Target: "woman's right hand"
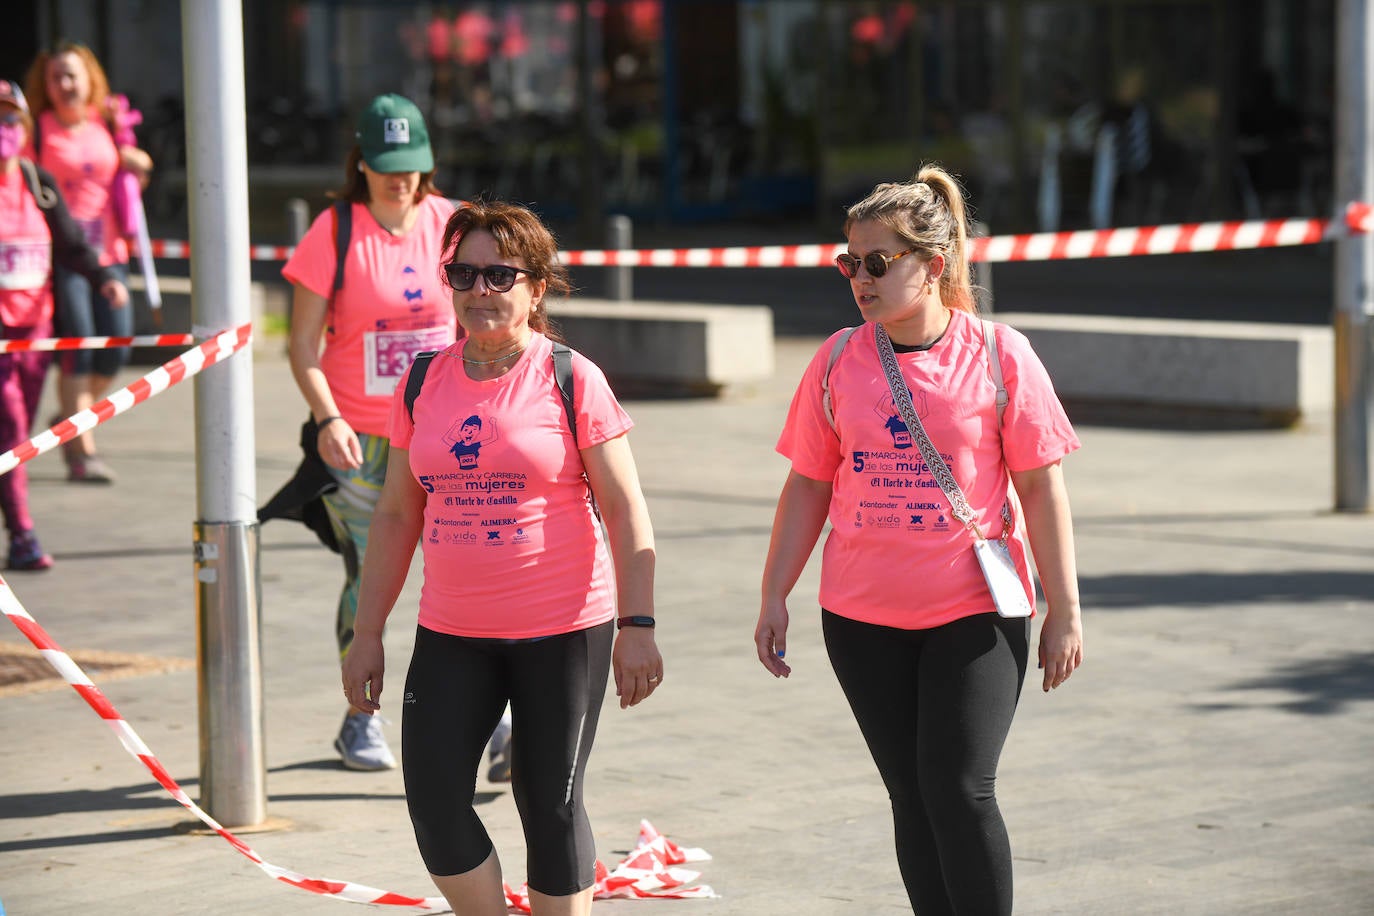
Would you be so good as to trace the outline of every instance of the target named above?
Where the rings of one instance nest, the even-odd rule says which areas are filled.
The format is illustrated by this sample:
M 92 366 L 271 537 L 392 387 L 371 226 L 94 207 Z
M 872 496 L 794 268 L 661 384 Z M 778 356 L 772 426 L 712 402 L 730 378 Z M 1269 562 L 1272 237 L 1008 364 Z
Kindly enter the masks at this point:
M 356 634 L 342 663 L 342 679 L 344 694 L 351 707 L 374 713 L 380 710 L 379 699 L 383 688 L 384 666 L 384 652 L 381 637 Z
M 792 670 L 783 660 L 786 648 L 786 636 L 789 620 L 789 613 L 784 600 L 763 602 L 754 636 L 758 658 L 765 668 L 776 677 L 787 678 Z
M 361 466 L 362 460 L 361 446 L 357 436 L 346 420 L 340 417 L 329 422 L 319 429 L 317 441 L 317 450 L 322 460 L 329 466 L 339 470 L 355 470 Z

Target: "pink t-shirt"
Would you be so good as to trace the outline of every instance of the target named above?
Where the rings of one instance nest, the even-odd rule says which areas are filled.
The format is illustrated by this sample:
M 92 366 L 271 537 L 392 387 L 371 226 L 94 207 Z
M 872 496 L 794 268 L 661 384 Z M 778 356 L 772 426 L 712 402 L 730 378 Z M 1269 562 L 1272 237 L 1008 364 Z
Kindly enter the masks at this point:
M 819 601 L 829 611 L 860 621 L 906 629 L 928 628 L 995 609 L 972 548 L 973 538 L 951 514 L 949 504 L 896 411 L 877 353 L 872 324 L 856 330 L 831 369 L 829 382 L 838 435 L 831 429 L 823 410 L 821 385 L 834 338 L 824 344 L 810 363 L 795 394 L 777 448 L 801 475 L 834 484 L 828 516 L 832 527 L 824 548 Z M 997 324 L 998 352 L 1009 399 L 999 437 L 995 392 L 978 319 L 956 310 L 945 335 L 929 351 L 896 354 L 926 432 L 949 466 L 974 511 L 985 536 L 997 537 L 1002 531 L 1001 506 L 1010 499 L 1014 526 L 1009 546 L 1029 598 L 1034 601 L 1022 517 L 1006 469 L 1027 470 L 1051 464 L 1080 446 L 1047 374 L 1022 333 Z
M 352 203 L 352 225 L 343 286 L 330 306 L 320 364 L 341 414 L 357 432 L 386 436 L 393 391 L 416 352 L 442 349 L 455 340 L 456 320 L 450 293 L 441 281 L 439 264 L 444 228 L 454 206 L 442 197 L 431 195 L 422 200 L 414 227 L 402 237 L 393 236 L 378 224 L 364 203 Z M 317 217 L 281 272 L 289 282 L 329 299 L 333 291 L 336 266 L 334 210 L 331 206 Z
M 100 252 L 102 266 L 129 261 L 128 245 L 118 228 L 112 200 L 112 188 L 120 163 L 118 149 L 109 130 L 94 109 L 83 123 L 66 128 L 50 110 L 40 115 L 42 149 L 38 153 L 40 165 L 52 174 L 72 216 L 81 228 L 89 244 Z
M 53 307 L 51 284 L 52 243 L 50 230 L 25 181 L 22 171 L 16 168 L 9 174 L 0 173 L 0 323 L 7 327 L 34 327 L 45 323 L 51 318 Z
M 606 622 L 615 614 L 614 573 L 592 510 L 579 451 L 616 438 L 630 429 L 632 421 L 616 400 L 599 368 L 576 352 L 572 359 L 578 440 L 574 446 L 553 372 L 550 340 L 537 333 L 515 366 L 504 377 L 480 382 L 468 378 L 461 361 L 461 342 L 434 357 L 415 403 L 413 424 L 404 402 L 404 386 L 399 386 L 393 401 L 389 434 L 393 448 L 409 449 L 409 468 L 427 493 L 422 542 L 424 570 L 418 624 L 436 632 L 473 637 L 526 638 L 570 632 Z

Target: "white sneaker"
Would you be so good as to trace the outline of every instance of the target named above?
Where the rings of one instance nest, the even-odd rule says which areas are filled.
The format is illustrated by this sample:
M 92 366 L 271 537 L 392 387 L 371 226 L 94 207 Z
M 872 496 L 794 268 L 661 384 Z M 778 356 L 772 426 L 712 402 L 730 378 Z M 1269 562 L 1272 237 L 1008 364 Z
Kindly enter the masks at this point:
M 359 713 L 346 716 L 334 746 L 341 755 L 345 768 L 362 771 L 377 771 L 395 768 L 397 764 L 387 744 L 382 731 L 382 721 L 380 716 Z

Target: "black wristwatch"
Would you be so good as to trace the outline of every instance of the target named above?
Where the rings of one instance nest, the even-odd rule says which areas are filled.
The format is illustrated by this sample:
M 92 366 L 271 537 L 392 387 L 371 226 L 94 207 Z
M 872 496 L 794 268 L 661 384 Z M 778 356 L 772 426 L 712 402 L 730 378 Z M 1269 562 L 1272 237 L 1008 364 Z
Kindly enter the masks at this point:
M 628 616 L 617 618 L 617 630 L 627 626 L 636 627 L 652 628 L 656 625 L 654 616 L 639 615 Z

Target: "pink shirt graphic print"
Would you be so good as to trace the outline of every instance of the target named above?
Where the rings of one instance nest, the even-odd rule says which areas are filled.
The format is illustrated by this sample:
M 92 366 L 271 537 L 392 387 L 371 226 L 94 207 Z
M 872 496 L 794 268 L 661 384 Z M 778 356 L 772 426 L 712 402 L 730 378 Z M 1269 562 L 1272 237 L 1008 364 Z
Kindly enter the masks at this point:
M 421 539 L 425 573 L 420 600 L 419 624 L 438 633 L 497 638 L 528 638 L 574 631 L 609 621 L 615 613 L 614 575 L 589 499 L 579 448 L 591 448 L 627 432 L 632 425 L 597 367 L 575 352 L 573 367 L 579 443 L 573 443 L 553 373 L 550 340 L 536 333 L 510 373 L 484 382 L 468 378 L 461 360 L 461 342 L 434 356 L 414 406 L 413 422 L 404 402 L 404 386 L 399 384 L 393 402 L 389 432 L 393 448 L 407 449 L 411 472 L 427 495 Z
M 908 629 L 927 628 L 995 609 L 972 548 L 973 538 L 952 515 L 947 500 L 897 412 L 877 353 L 871 324 L 856 330 L 831 369 L 829 382 L 838 435 L 829 425 L 821 403 L 821 384 L 834 338 L 826 342 L 811 361 L 795 394 L 777 448 L 802 476 L 833 483 L 829 515 L 832 530 L 824 543 L 820 605 L 840 615 L 875 624 Z M 1024 336 L 1007 326 L 999 326 L 997 339 L 1004 379 L 1010 400 L 999 430 L 993 385 L 979 320 L 956 310 L 945 336 L 928 351 L 896 355 L 919 418 L 972 506 L 986 538 L 1002 535 L 1001 508 L 1010 500 L 1014 524 L 1008 545 L 1029 597 L 1033 594 L 1024 528 L 1007 469 L 1026 470 L 1051 464 L 1080 446 L 1044 368 Z
M 429 196 L 422 200 L 416 222 L 405 236 L 395 237 L 378 225 L 364 204 L 352 204 L 352 225 L 343 288 L 333 296 L 320 363 L 342 415 L 356 431 L 385 436 L 393 391 L 417 352 L 442 349 L 455 340 L 456 325 L 450 292 L 440 281 L 439 259 L 444 227 L 454 207 L 441 197 Z M 283 277 L 328 300 L 333 291 L 336 264 L 334 214 L 331 207 L 318 216 L 283 269 Z

